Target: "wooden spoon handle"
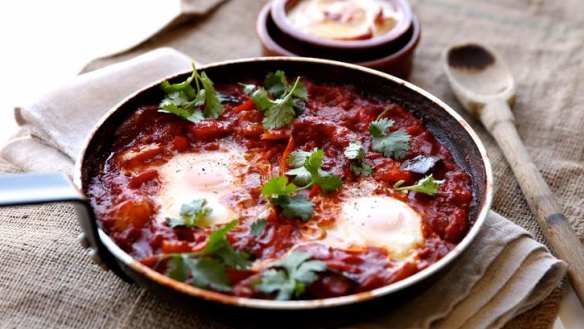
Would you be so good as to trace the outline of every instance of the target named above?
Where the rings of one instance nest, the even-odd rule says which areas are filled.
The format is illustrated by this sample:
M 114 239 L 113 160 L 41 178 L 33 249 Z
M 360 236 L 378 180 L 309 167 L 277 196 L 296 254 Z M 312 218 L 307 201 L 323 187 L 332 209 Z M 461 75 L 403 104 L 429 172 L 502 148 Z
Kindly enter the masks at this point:
M 555 254 L 561 259 L 568 263 L 568 277 L 582 305 L 584 305 L 584 248 L 542 176 L 529 155 L 517 132 L 510 109 L 505 101 L 487 103 L 480 116 L 481 120 L 501 148 L 517 179 L 530 208 L 534 214 L 543 233 Z

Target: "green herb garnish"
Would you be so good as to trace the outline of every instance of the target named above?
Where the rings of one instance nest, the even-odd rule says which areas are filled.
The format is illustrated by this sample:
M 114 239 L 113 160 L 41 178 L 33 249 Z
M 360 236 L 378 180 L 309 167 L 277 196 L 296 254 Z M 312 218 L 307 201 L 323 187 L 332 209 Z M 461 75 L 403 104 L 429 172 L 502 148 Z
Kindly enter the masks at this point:
M 372 141 L 372 150 L 381 153 L 386 157 L 397 159 L 401 159 L 405 157 L 410 148 L 409 143 L 411 136 L 406 132 L 399 130 L 390 133 L 386 133 L 386 130 L 393 126 L 394 122 L 392 119 L 378 119 L 372 122 L 368 127 L 369 131 L 373 138 Z
M 231 267 L 237 269 L 244 269 L 248 268 L 250 264 L 249 257 L 246 253 L 235 251 L 225 236 L 237 223 L 236 219 L 223 227 L 210 234 L 205 249 L 200 252 L 170 254 L 162 255 L 162 259 L 169 259 L 167 275 L 173 279 L 203 288 L 211 288 L 220 291 L 231 291 L 230 279 L 226 271 L 227 267 Z
M 192 65 L 193 69 L 191 76 L 184 81 L 176 84 L 172 84 L 165 80 L 160 84 L 166 95 L 160 104 L 160 112 L 171 113 L 185 119 L 196 123 L 208 118 L 216 119 L 223 113 L 224 109 L 221 103 L 219 94 L 215 89 L 213 83 L 206 74 L 205 72 L 199 74 L 196 69 L 194 62 Z
M 308 95 L 305 87 L 300 81 L 300 77 L 297 77 L 294 84 L 290 85 L 287 80 L 283 71 L 278 71 L 274 73 L 268 73 L 264 82 L 265 88 L 259 87 L 249 84 L 243 84 L 243 92 L 251 97 L 259 110 L 264 112 L 264 118 L 262 122 L 265 129 L 278 129 L 288 125 L 293 121 L 297 114 L 295 110 L 300 109 L 299 100 L 307 100 Z
M 288 159 L 288 164 L 295 168 L 286 172 L 287 175 L 295 176 L 293 182 L 299 185 L 304 189 L 308 188 L 316 184 L 320 186 L 327 193 L 337 190 L 342 185 L 342 181 L 339 177 L 321 169 L 324 156 L 323 150 L 319 149 L 315 149 L 311 152 L 301 151 L 295 151 L 291 153 Z
M 213 209 L 205 206 L 207 202 L 206 199 L 197 199 L 189 203 L 182 205 L 180 211 L 180 218 L 167 217 L 166 220 L 170 227 L 173 228 L 180 226 L 191 228 L 197 226 L 201 226 L 200 222 L 209 215 L 210 215 Z
M 280 176 L 278 177 L 274 177 L 264 184 L 261 190 L 262 194 L 269 199 L 272 204 L 280 207 L 282 211 L 282 215 L 287 218 L 299 218 L 305 221 L 309 220 L 314 214 L 313 203 L 301 195 L 290 195 L 298 190 L 296 185 L 288 182 L 288 178 L 285 176 Z
M 250 232 L 253 236 L 257 236 L 261 235 L 264 230 L 266 225 L 266 221 L 265 218 L 259 218 L 258 220 L 253 223 L 252 224 L 250 228 Z
M 394 188 L 397 190 L 408 190 L 421 193 L 424 193 L 431 196 L 435 196 L 437 193 L 440 185 L 444 183 L 444 180 L 435 180 L 431 174 L 419 180 L 415 185 L 409 186 L 400 186 L 404 183 L 403 179 L 395 183 Z
M 294 297 L 298 297 L 304 293 L 307 285 L 312 283 L 318 279 L 318 272 L 324 272 L 327 268 L 326 263 L 314 260 L 309 261 L 311 254 L 306 252 L 294 251 L 284 259 L 271 263 L 270 266 L 274 268 L 264 271 L 260 280 L 256 285 L 255 288 L 260 291 L 268 294 L 277 292 L 276 300 L 288 300 Z
M 344 151 L 345 157 L 350 160 L 350 168 L 356 175 L 361 176 L 369 176 L 372 174 L 372 170 L 371 166 L 365 163 L 365 151 L 361 142 L 357 141 L 352 141 L 349 145 Z

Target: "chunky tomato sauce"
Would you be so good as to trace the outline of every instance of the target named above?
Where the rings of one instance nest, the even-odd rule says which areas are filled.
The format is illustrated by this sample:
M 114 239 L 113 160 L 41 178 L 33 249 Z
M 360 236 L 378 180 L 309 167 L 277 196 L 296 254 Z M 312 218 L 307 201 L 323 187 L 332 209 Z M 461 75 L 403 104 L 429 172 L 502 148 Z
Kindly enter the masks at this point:
M 217 120 L 211 119 L 193 123 L 170 114 L 159 112 L 156 104 L 141 106 L 116 130 L 110 156 L 102 164 L 88 191 L 99 221 L 104 229 L 122 249 L 146 265 L 163 272 L 165 268 L 156 261 L 161 254 L 199 251 L 204 248 L 209 234 L 218 227 L 213 225 L 203 228 L 169 227 L 167 223 L 156 218 L 159 206 L 157 202 L 161 181 L 157 168 L 179 154 L 220 150 L 227 139 L 240 146 L 250 167 L 239 179 L 246 198 L 228 197 L 222 200 L 239 209 L 268 205 L 259 190 L 270 177 L 281 175 L 289 169 L 286 160 L 292 150 L 321 148 L 325 153 L 323 169 L 343 178 L 343 186 L 353 184 L 363 179 L 351 171 L 349 161 L 342 153 L 351 141 L 360 140 L 366 151 L 366 158 L 373 168 L 372 179 L 380 184 L 372 193 L 391 196 L 406 203 L 421 215 L 424 241 L 407 261 L 398 261 L 389 256 L 386 250 L 375 246 L 343 249 L 320 244 L 318 238 L 327 232 L 323 228 L 334 225 L 343 189 L 325 195 L 317 186 L 300 192 L 314 202 L 316 213 L 308 222 L 286 218 L 273 209 L 268 213 L 264 230 L 258 235 L 250 234 L 250 226 L 258 219 L 251 213 L 244 213 L 238 220 L 238 225 L 226 236 L 236 250 L 248 253 L 253 261 L 260 262 L 281 257 L 297 244 L 303 242 L 298 248 L 312 253 L 312 258 L 326 262 L 328 268 L 309 286 L 302 298 L 322 298 L 346 295 L 380 287 L 414 274 L 443 257 L 465 236 L 470 225 L 469 214 L 473 196 L 469 176 L 453 159 L 448 149 L 437 141 L 421 122 L 405 109 L 386 100 L 370 96 L 353 86 L 324 84 L 304 79 L 310 97 L 302 105 L 303 111 L 288 127 L 266 131 L 262 126 L 263 113 L 257 110 L 253 101 L 241 92 L 239 84 L 218 84 L 217 89 L 225 98 L 225 111 Z M 396 121 L 391 130 L 404 130 L 412 136 L 407 157 L 398 161 L 372 151 L 368 125 L 389 107 L 386 117 Z M 260 274 L 254 267 L 243 271 L 229 270 L 234 295 L 258 298 L 274 298 L 253 289 Z M 398 180 L 405 180 L 404 185 L 412 185 L 431 172 L 436 179 L 445 180 L 434 197 L 420 193 L 395 191 L 393 187 Z M 435 163 L 425 174 L 402 169 L 405 162 L 420 155 L 433 157 Z

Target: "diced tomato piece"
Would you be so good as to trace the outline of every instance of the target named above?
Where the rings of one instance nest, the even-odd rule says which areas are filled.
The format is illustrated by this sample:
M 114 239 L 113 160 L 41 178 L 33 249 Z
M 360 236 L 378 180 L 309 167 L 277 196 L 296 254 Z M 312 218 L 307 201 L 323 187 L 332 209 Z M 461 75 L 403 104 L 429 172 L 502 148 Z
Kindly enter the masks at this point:
M 449 242 L 454 243 L 458 243 L 465 236 L 467 229 L 468 224 L 467 219 L 468 215 L 466 211 L 460 209 L 456 209 L 450 216 L 449 220 L 448 225 L 445 230 L 444 239 Z
M 414 136 L 422 132 L 423 131 L 421 126 L 417 124 L 416 124 L 407 128 L 407 133 L 413 136 Z
M 390 183 L 394 183 L 400 180 L 408 181 L 411 179 L 412 175 L 410 172 L 402 170 L 398 168 L 390 168 L 383 170 L 376 170 L 374 177 L 377 181 L 378 180 L 384 181 Z
M 177 253 L 188 252 L 192 251 L 192 249 L 188 241 L 187 241 L 165 240 L 163 241 L 162 242 L 161 248 L 164 254 L 165 253 Z
M 349 293 L 352 286 L 351 280 L 341 275 L 336 274 L 331 276 L 326 276 L 321 279 L 316 281 L 312 286 L 311 284 L 310 290 L 319 298 L 325 298 L 332 297 L 341 296 L 345 295 Z
M 198 123 L 194 123 L 190 128 L 191 133 L 195 140 L 202 141 L 208 141 L 217 139 L 225 136 L 231 133 L 233 129 L 229 124 L 225 122 L 221 122 L 214 120 L 205 120 Z
M 232 112 L 234 113 L 238 113 L 244 111 L 250 111 L 256 109 L 255 103 L 254 103 L 253 99 L 250 98 L 238 106 L 234 108 L 233 108 Z
M 131 200 L 126 200 L 113 209 L 112 217 L 114 221 L 115 228 L 120 231 L 127 229 L 128 227 L 141 228 L 149 221 L 154 211 L 153 207 L 150 202 L 144 199 L 133 199 Z
M 145 258 L 139 261 L 142 263 L 142 264 L 151 268 L 153 268 L 159 260 L 159 256 L 157 255 L 152 255 L 150 256 Z
M 408 262 L 403 265 L 403 267 L 402 267 L 395 272 L 391 279 L 391 282 L 393 282 L 401 280 L 407 277 L 412 275 L 418 271 L 418 266 L 414 263 Z
M 264 140 L 281 140 L 288 139 L 290 135 L 290 131 L 285 129 L 281 129 L 279 130 L 269 130 L 265 132 L 261 135 L 261 139 Z
M 144 171 L 135 176 L 134 176 L 129 180 L 128 185 L 131 188 L 137 188 L 141 186 L 143 184 L 158 177 L 158 171 L 154 169 L 150 169 L 145 171 Z
M 188 140 L 184 137 L 180 136 L 176 136 L 173 141 L 171 147 L 174 150 L 179 152 L 183 152 L 187 151 L 188 147 Z
M 286 147 L 282 155 L 280 162 L 280 170 L 281 174 L 283 174 L 289 169 L 288 162 L 288 158 L 292 151 L 296 148 L 296 144 L 293 137 L 291 136 L 290 136 Z
M 240 135 L 251 138 L 256 138 L 260 136 L 264 131 L 264 130 L 263 126 L 259 123 L 249 123 L 249 124 L 242 126 L 244 127 L 239 127 L 237 130 L 237 134 Z
M 123 168 L 130 170 L 144 166 L 146 164 L 151 163 L 155 159 L 164 153 L 164 149 L 160 145 L 156 144 L 148 144 L 150 145 L 145 145 L 138 148 L 127 151 L 118 156 L 118 161 Z

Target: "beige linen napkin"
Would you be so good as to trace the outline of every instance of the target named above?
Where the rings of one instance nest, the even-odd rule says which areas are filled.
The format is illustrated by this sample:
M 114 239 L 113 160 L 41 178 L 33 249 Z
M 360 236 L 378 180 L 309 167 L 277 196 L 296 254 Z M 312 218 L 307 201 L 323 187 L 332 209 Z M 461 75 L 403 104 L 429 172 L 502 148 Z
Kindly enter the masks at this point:
M 363 323 L 354 326 L 364 328 L 466 328 L 501 327 L 514 316 L 538 304 L 556 287 L 565 273 L 565 264 L 552 256 L 544 246 L 536 242 L 527 231 L 491 211 L 484 227 L 473 244 L 444 276 L 429 290 Z M 73 162 L 79 151 L 88 132 L 102 114 L 136 89 L 174 73 L 189 69 L 191 59 L 169 48 L 150 52 L 140 57 L 79 76 L 29 105 L 16 110 L 16 118 L 23 129 L 20 136 L 3 147 L 0 156 L 28 171 L 60 170 L 70 174 Z M 137 302 L 132 312 L 139 312 L 146 304 Z M 171 315 L 154 312 L 149 317 L 166 317 Z

